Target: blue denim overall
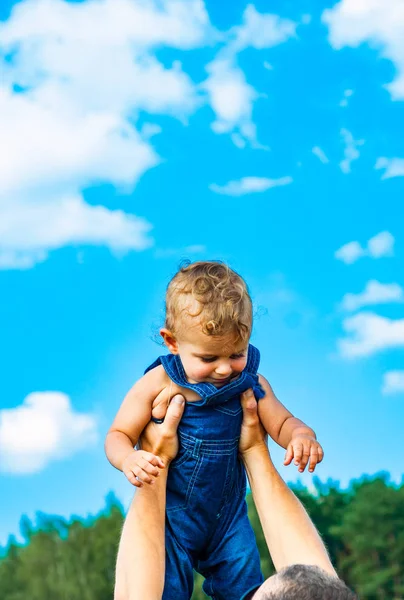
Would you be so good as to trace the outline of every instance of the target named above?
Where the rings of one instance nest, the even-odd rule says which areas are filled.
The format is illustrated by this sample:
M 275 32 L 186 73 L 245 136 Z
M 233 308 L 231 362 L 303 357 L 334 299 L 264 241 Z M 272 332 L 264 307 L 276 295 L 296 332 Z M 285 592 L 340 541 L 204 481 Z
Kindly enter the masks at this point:
M 251 590 L 257 588 L 263 581 L 260 565 L 260 559 L 253 531 L 248 519 L 245 499 L 246 479 L 244 468 L 238 457 L 238 448 L 242 419 L 240 394 L 249 388 L 253 388 L 257 400 L 265 395 L 258 381 L 259 351 L 250 344 L 245 369 L 236 380 L 218 389 L 211 383 L 190 384 L 187 380 L 179 355 L 160 356 L 146 371 L 162 364 L 170 379 L 180 386 L 194 390 L 200 396 L 201 400 L 186 403 L 183 416 L 178 430 L 180 450 L 177 456 L 170 465 L 167 484 L 166 530 L 166 570 L 163 600 L 190 600 L 193 589 L 193 568 L 205 577 L 203 588 L 206 594 L 216 600 L 239 600 Z

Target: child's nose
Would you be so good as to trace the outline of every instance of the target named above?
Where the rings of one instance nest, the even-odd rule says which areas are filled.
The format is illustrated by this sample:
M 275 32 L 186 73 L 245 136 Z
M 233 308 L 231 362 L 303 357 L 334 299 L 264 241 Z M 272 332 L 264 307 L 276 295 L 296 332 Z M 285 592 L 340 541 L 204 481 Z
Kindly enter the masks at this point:
M 221 376 L 226 376 L 231 374 L 232 373 L 232 369 L 229 363 L 221 363 L 216 369 L 216 373 Z

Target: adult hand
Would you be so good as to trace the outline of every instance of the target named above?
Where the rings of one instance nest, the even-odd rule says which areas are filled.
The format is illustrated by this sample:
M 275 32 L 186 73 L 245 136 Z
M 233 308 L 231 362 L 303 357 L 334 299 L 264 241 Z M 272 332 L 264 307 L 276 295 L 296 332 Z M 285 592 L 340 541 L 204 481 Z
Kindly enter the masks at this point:
M 161 458 L 165 466 L 174 459 L 178 452 L 178 447 L 177 429 L 183 414 L 185 404 L 185 400 L 182 395 L 177 394 L 172 399 L 168 407 L 163 423 L 157 424 L 152 421 L 149 423 L 142 433 L 139 441 L 141 448 Z
M 243 410 L 243 418 L 239 446 L 239 450 L 242 456 L 242 458 L 252 450 L 256 448 L 264 448 L 267 452 L 266 437 L 267 437 L 258 415 L 257 406 L 257 402 L 252 389 L 250 389 L 241 394 L 241 403 Z

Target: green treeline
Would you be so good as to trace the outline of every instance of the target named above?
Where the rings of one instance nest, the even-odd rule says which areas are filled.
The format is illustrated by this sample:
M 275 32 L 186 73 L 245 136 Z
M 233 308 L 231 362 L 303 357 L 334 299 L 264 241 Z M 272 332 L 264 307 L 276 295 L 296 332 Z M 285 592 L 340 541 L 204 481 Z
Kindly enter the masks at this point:
M 303 502 L 323 537 L 339 574 L 359 595 L 362 600 L 404 600 L 404 484 L 397 486 L 390 483 L 388 475 L 382 475 L 352 482 L 348 490 L 341 490 L 335 482 L 323 484 L 316 479 L 314 494 L 302 486 L 294 486 L 293 490 Z M 11 537 L 0 561 L 0 600 L 108 600 L 112 600 L 115 560 L 123 516 L 123 507 L 111 493 L 101 514 L 86 520 L 74 516 L 69 522 L 62 518 L 38 513 L 35 528 L 26 516 L 21 519 L 21 532 L 27 543 L 19 546 Z M 260 549 L 264 574 L 268 577 L 273 571 L 252 499 L 248 496 L 249 511 Z M 197 576 L 193 600 L 201 600 L 206 597 L 201 590 L 201 578 Z

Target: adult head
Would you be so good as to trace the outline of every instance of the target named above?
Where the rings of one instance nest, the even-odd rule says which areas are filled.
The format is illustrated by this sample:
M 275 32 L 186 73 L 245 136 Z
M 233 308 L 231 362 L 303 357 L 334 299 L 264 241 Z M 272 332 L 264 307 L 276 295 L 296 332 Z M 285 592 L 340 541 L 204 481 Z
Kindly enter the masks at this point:
M 327 573 L 319 567 L 312 565 L 292 565 L 281 570 L 281 571 L 267 579 L 257 591 L 251 596 L 251 600 L 354 600 L 358 597 L 347 587 L 343 581 L 336 577 Z

